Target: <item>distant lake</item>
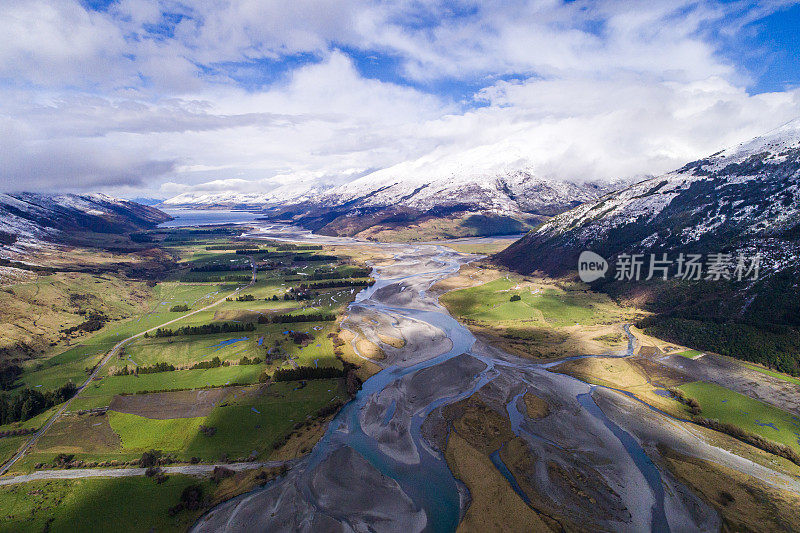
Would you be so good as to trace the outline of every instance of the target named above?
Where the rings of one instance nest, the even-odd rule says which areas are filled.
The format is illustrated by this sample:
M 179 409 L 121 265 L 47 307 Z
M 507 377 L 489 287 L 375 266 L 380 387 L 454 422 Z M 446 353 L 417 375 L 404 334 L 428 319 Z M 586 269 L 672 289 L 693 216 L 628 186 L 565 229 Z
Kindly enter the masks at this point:
M 173 220 L 162 223 L 157 227 L 168 228 L 186 226 L 212 225 L 219 224 L 239 224 L 252 222 L 262 215 L 261 213 L 235 210 L 200 210 L 192 209 L 160 208 L 160 210 L 175 218 Z

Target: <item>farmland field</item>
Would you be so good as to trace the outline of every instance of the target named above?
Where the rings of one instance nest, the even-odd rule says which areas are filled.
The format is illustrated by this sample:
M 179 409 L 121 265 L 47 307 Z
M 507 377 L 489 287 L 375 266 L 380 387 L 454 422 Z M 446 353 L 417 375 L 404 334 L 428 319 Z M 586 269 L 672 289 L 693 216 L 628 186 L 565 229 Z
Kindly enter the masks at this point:
M 161 280 L 148 283 L 142 299 L 134 306 L 112 299 L 120 311 L 93 333 L 81 333 L 56 345 L 46 355 L 25 361 L 20 376 L 9 393 L 14 396 L 28 389 L 46 394 L 70 382 L 81 385 L 107 353 L 121 341 L 148 330 L 153 330 L 126 343 L 110 360 L 20 461 L 11 468 L 16 473 L 57 466 L 56 457 L 64 453 L 74 465 L 133 465 L 148 450 L 157 449 L 179 461 L 267 458 L 305 424 L 312 424 L 319 439 L 322 408 L 327 416 L 348 398 L 341 379 L 313 379 L 308 381 L 259 384 L 279 368 L 314 367 L 342 367 L 338 319 L 360 289 L 369 284 L 368 270 L 351 259 L 333 260 L 329 252 L 307 251 L 278 252 L 275 246 L 262 246 L 258 253 L 238 254 L 203 243 L 191 244 L 189 236 L 184 244 L 164 246 L 176 259 L 173 269 L 165 272 Z M 59 407 L 54 405 L 35 416 L 1 426 L 6 431 L 41 427 Z M 23 435 L 0 438 L 0 457 L 7 459 L 29 438 Z M 307 452 L 313 442 L 311 433 L 295 442 L 285 456 Z M 201 394 L 215 399 L 203 408 L 178 398 Z M 257 263 L 256 281 L 247 286 L 252 274 L 251 258 Z M 307 261 L 315 252 L 327 260 Z M 174 330 L 155 334 L 158 327 Z M 202 334 L 186 330 L 182 327 L 197 328 Z
M 505 277 L 476 287 L 454 291 L 442 297 L 442 301 L 457 315 L 470 319 L 489 322 L 504 321 L 530 321 L 552 326 L 568 326 L 578 324 L 592 324 L 620 319 L 621 313 L 608 298 L 583 291 L 567 291 L 553 287 L 540 288 L 522 284 L 518 281 Z M 518 296 L 520 300 L 510 301 L 512 296 Z
M 633 310 L 619 305 L 606 296 L 590 292 L 580 285 L 572 283 L 557 283 L 484 268 L 476 271 L 465 269 L 463 279 L 456 278 L 449 283 L 456 287 L 463 282 L 469 288 L 458 288 L 442 295 L 439 301 L 457 318 L 465 323 L 476 333 L 492 338 L 496 344 L 513 353 L 526 357 L 545 358 L 586 353 L 599 354 L 624 347 L 624 343 L 618 340 L 626 338 L 619 325 L 635 316 Z M 481 283 L 476 285 L 472 278 L 477 274 Z
M 168 477 L 164 483 L 156 484 L 151 478 L 106 478 L 71 480 L 36 481 L 20 485 L 0 486 L 0 532 L 15 533 L 21 531 L 73 531 L 78 523 L 83 531 L 108 532 L 119 531 L 119 524 L 125 524 L 125 530 L 133 532 L 167 531 L 184 531 L 197 516 L 196 512 L 185 511 L 173 517 L 169 516 L 168 509 L 179 502 L 181 493 L 187 486 L 200 483 L 208 494 L 213 491 L 213 485 L 208 481 L 187 476 L 176 475 Z
M 759 401 L 714 384 L 702 382 L 692 382 L 679 387 L 688 397 L 696 399 L 702 408 L 702 416 L 735 425 L 752 433 L 758 434 L 767 439 L 788 445 L 800 452 L 800 419 L 786 412 Z

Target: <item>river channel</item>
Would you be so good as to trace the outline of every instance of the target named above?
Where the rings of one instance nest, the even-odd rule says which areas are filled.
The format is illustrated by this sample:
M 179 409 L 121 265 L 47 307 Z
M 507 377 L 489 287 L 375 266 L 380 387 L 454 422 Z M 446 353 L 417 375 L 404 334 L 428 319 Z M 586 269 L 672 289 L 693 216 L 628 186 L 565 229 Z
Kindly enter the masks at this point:
M 198 521 L 192 531 L 455 531 L 471 497 L 463 484 L 454 477 L 440 449 L 425 436 L 425 420 L 438 409 L 488 389 L 508 416 L 513 432 L 524 440 L 536 460 L 528 482 L 546 497 L 549 508 L 561 509 L 577 521 L 584 519 L 602 529 L 621 531 L 713 530 L 720 525 L 716 513 L 653 462 L 643 441 L 620 423 L 626 411 L 640 406 L 622 394 L 606 390 L 597 402 L 596 387 L 548 369 L 552 367 L 516 357 L 478 342 L 471 332 L 447 313 L 429 287 L 456 272 L 465 263 L 476 258 L 441 246 L 368 243 L 388 251 L 394 259 L 374 267 L 375 285 L 360 292 L 349 308 L 344 327 L 366 317 L 403 332 L 407 345 L 389 351 L 382 370 L 366 381 L 356 397 L 341 409 L 311 453 L 296 463 L 287 475 L 263 487 L 217 506 Z M 581 501 L 569 490 L 553 481 L 553 466 L 599 481 L 582 489 L 591 495 L 591 506 Z M 321 238 L 300 231 L 269 226 L 250 236 L 353 245 L 355 241 Z M 542 420 L 528 419 L 520 397 L 529 390 L 550 404 L 551 413 Z M 496 451 L 491 457 L 492 463 L 526 502 L 530 501 Z M 634 348 L 632 337 L 627 350 L 617 355 L 629 356 Z M 648 416 L 663 416 L 650 410 Z

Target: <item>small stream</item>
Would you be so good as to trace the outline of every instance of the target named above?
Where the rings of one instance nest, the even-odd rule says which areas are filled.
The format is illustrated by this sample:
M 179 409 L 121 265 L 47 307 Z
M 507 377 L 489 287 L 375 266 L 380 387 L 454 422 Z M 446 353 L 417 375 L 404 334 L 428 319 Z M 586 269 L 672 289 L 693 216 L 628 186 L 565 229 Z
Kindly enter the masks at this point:
M 596 404 L 590 393 L 585 393 L 577 396 L 578 402 L 592 415 L 603 422 L 606 427 L 616 436 L 625 448 L 639 470 L 646 480 L 655 498 L 652 512 L 651 531 L 661 533 L 670 531 L 664 508 L 664 490 L 660 472 L 636 440 L 632 436 L 610 420 Z

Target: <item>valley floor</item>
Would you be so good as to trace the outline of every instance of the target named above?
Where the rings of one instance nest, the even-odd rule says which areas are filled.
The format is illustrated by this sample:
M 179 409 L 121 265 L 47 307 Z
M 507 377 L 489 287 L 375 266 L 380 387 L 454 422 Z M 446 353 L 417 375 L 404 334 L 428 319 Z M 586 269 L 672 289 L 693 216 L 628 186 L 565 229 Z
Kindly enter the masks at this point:
M 458 531 L 711 530 L 797 530 L 800 501 L 800 390 L 790 377 L 713 354 L 702 353 L 651 338 L 629 325 L 644 314 L 573 283 L 513 274 L 480 261 L 476 254 L 496 251 L 496 238 L 440 244 L 360 244 L 300 235 L 293 247 L 261 231 L 241 239 L 172 229 L 157 237 L 178 261 L 149 291 L 142 311 L 106 324 L 97 332 L 59 339 L 48 354 L 22 362 L 22 372 L 3 396 L 10 406 L 16 394 L 55 394 L 65 382 L 86 383 L 68 403 L 42 404 L 37 415 L 0 425 L 0 453 L 6 461 L 28 444 L 0 482 L 0 531 L 68 530 L 78 522 L 93 530 L 168 531 L 249 531 L 254 523 L 267 530 L 369 529 Z M 126 509 L 109 522 L 110 509 Z

